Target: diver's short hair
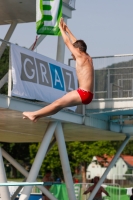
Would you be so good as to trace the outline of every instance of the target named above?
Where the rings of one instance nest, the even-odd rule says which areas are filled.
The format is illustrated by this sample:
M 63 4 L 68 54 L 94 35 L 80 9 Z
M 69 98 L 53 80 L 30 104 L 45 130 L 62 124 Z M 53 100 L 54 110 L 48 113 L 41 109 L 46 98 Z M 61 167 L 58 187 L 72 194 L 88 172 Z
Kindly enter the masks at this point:
M 82 40 L 77 40 L 77 41 L 73 43 L 73 45 L 75 48 L 79 48 L 79 50 L 86 53 L 87 47 L 86 43 Z

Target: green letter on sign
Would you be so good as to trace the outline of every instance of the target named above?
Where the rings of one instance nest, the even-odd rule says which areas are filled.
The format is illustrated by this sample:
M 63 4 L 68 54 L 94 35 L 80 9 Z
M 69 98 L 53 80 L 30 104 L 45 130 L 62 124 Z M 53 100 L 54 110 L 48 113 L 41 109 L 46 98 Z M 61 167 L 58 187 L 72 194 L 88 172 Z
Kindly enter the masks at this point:
M 36 24 L 37 34 L 52 35 L 60 35 L 60 31 L 58 25 L 59 25 L 59 21 L 62 16 L 62 0 L 36 0 Z

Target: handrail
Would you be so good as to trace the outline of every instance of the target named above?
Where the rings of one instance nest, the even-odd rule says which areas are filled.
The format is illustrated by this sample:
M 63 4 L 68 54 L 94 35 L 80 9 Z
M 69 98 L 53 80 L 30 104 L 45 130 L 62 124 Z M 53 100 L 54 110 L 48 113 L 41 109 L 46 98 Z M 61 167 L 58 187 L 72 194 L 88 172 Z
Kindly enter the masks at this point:
M 117 85 L 113 83 L 112 82 L 113 85 L 121 89 L 123 89 L 123 87 Z
M 92 56 L 92 59 L 107 58 L 120 57 L 122 57 L 133 56 L 133 54 L 119 54 L 117 55 L 102 56 Z M 71 58 L 69 58 L 68 61 L 68 65 L 70 65 L 70 61 L 75 59 Z
M 50 186 L 56 184 L 62 184 L 59 182 L 16 182 L 18 183 L 14 182 L 8 183 L 10 182 L 6 183 L 0 183 L 0 187 L 3 186 L 32 186 L 37 185 Z
M 7 41 L 0 38 L 0 42 L 1 41 L 10 45 L 14 43 L 12 43 Z

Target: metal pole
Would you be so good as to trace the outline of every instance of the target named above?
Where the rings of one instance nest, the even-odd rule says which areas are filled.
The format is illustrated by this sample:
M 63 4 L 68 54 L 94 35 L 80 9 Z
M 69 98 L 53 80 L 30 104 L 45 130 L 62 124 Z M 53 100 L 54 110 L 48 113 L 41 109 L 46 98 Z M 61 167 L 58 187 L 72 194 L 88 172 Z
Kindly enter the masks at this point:
M 9 41 L 17 25 L 17 21 L 14 21 L 11 25 L 4 39 L 4 40 Z M 7 45 L 7 44 L 3 42 L 0 47 L 0 59 L 2 55 Z
M 105 179 L 108 173 L 112 167 L 113 167 L 121 153 L 128 142 L 130 138 L 130 136 L 127 136 L 121 145 L 116 154 L 112 160 L 110 164 L 102 176 L 99 181 L 90 195 L 89 200 L 93 200 L 93 199 L 95 195 L 99 189 L 101 185 Z
M 11 57 L 11 51 L 9 51 L 9 64 L 8 77 L 8 96 L 11 97 L 11 93 L 12 83 L 12 70 Z
M 54 138 L 51 142 L 49 146 L 46 154 L 50 151 L 55 144 L 56 142 L 56 138 Z
M 121 74 L 121 85 L 122 89 L 120 91 L 121 93 L 120 97 L 123 97 L 123 74 Z M 129 95 L 128 96 L 129 98 Z
M 8 73 L 6 73 L 4 77 L 0 80 L 0 90 L 2 88 L 4 84 L 8 82 Z
M 21 173 L 26 177 L 28 177 L 28 172 L 14 159 L 3 149 L 1 148 L 2 155 L 8 162 L 9 160 L 9 164 L 10 163 Z M 47 154 L 49 151 L 53 146 L 56 142 L 56 141 L 55 137 L 49 146 L 48 151 L 47 149 Z
M 120 93 L 119 90 L 120 92 L 120 87 L 118 87 L 118 98 L 120 97 Z M 118 86 L 120 86 L 120 79 L 118 79 Z
M 14 193 L 11 198 L 11 200 L 15 200 L 16 197 L 22 189 L 23 187 L 24 186 L 19 186 Z M 26 177 L 23 181 L 24 183 L 26 181 Z
M 8 79 L 11 80 L 11 68 L 9 65 L 9 73 L 10 71 L 9 76 L 7 72 L 4 77 L 0 80 L 0 88 L 2 88 L 5 83 L 8 82 Z M 38 39 L 36 44 L 34 48 L 35 49 L 42 41 L 46 36 L 47 35 L 41 35 Z M 13 43 L 11 43 L 6 40 L 4 40 L 0 39 L 1 42 L 2 40 L 3 44 L 3 46 L 4 44 L 6 48 L 7 44 L 11 45 Z M 11 92 L 11 88 L 10 90 L 11 86 L 11 84 L 10 84 L 8 92 L 8 96 L 10 96 Z M 33 43 L 29 49 L 30 51 L 32 49 L 33 45 Z
M 58 124 L 55 131 L 55 135 L 56 137 L 59 150 L 60 157 L 62 165 L 64 177 L 68 193 L 69 199 L 70 200 L 76 200 L 74 189 L 74 187 L 71 171 L 69 163 L 69 161 L 67 153 L 66 146 L 63 133 L 62 127 L 61 123 L 58 123 Z
M 58 36 L 57 50 L 56 59 L 56 60 L 62 63 L 64 63 L 65 48 L 65 44 L 61 36 Z M 64 18 L 65 23 L 67 23 L 67 18 Z
M 37 47 L 43 40 L 46 36 L 47 35 L 42 35 L 37 39 L 36 46 L 35 44 L 34 49 L 38 48 Z M 30 50 L 32 50 L 32 48 L 34 44 L 33 43 L 29 49 Z
M 11 97 L 12 83 L 12 70 L 11 57 L 11 49 L 9 52 L 9 64 L 8 77 L 8 97 Z M 10 100 L 12 99 L 8 98 L 8 107 L 10 104 Z
M 108 84 L 107 82 L 108 90 L 108 98 L 110 98 L 110 69 L 108 69 Z
M 113 83 L 110 83 L 110 98 L 113 98 Z
M 26 177 L 28 177 L 28 172 L 17 162 L 16 161 L 16 160 L 11 157 L 5 150 L 1 148 L 3 158 L 4 157 L 8 162 L 9 160 L 9 164 L 10 162 L 19 172 L 20 170 L 20 174 L 21 173 Z
M 56 182 L 16 182 L 18 183 L 14 182 L 12 183 L 0 183 L 0 187 L 9 186 L 33 186 L 37 185 L 50 186 L 56 184 L 60 184 Z
M 34 162 L 30 171 L 26 182 L 34 182 L 37 176 L 42 163 L 47 151 L 49 145 L 55 130 L 57 123 L 58 122 L 51 122 L 48 127 L 41 144 L 36 156 Z M 20 197 L 20 200 L 28 200 L 32 189 L 32 186 L 30 186 L 26 187 L 28 186 L 24 187 L 24 188 Z M 49 193 L 47 196 L 52 200 L 56 200 L 55 199 L 52 194 Z
M 71 61 L 73 61 L 73 58 L 69 58 L 71 59 L 68 59 L 68 66 L 71 66 Z
M 132 80 L 132 98 L 133 96 L 133 78 Z
M 4 166 L 2 155 L 1 148 L 0 149 L 0 182 L 3 183 L 7 182 L 6 175 L 5 171 Z M 0 187 L 0 191 L 1 197 L 2 200 L 10 200 L 10 195 L 9 190 L 7 186 L 3 187 Z

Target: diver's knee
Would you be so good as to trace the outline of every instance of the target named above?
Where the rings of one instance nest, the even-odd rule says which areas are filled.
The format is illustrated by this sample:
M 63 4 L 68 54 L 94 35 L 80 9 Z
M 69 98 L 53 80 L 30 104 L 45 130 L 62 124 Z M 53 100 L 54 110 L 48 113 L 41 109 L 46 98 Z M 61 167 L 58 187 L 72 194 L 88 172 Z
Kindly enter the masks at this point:
M 55 108 L 58 109 L 62 109 L 63 107 L 63 106 L 60 100 L 56 100 L 54 103 Z

